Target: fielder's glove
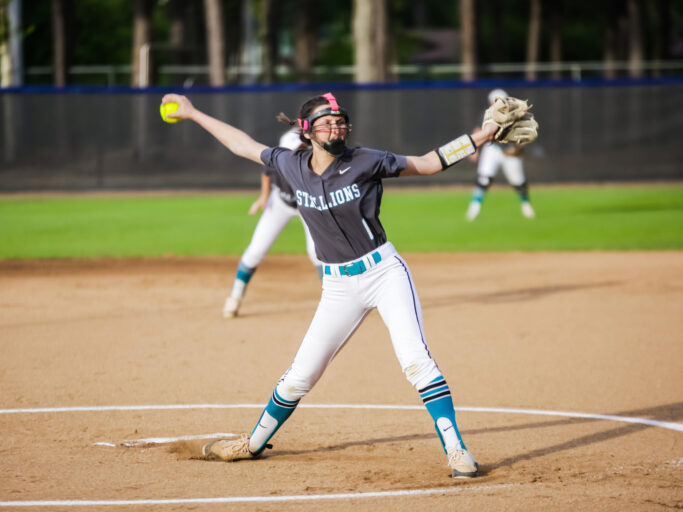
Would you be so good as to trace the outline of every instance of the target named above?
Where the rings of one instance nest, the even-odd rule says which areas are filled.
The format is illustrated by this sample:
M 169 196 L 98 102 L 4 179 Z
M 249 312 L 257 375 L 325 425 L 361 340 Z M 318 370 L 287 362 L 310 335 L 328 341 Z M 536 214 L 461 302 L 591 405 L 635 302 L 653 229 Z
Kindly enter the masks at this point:
M 493 139 L 500 142 L 513 143 L 521 145 L 530 143 L 536 139 L 538 135 L 538 124 L 533 115 L 529 110 L 531 106 L 527 104 L 527 101 L 511 97 L 498 97 L 490 107 L 486 110 L 482 127 L 490 123 L 498 127 Z

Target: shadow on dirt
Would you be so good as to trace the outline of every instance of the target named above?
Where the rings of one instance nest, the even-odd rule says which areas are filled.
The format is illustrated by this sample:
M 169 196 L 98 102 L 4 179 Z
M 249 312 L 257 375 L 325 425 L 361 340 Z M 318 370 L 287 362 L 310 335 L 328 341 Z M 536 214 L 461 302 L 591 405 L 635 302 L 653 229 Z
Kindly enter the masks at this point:
M 628 424 L 604 431 L 583 436 L 553 445 L 523 453 L 480 467 L 480 475 L 483 476 L 495 469 L 506 466 L 510 466 L 521 461 L 528 460 L 572 449 L 602 442 L 655 427 L 651 425 L 639 424 Z M 583 418 L 569 418 L 559 420 L 530 422 L 505 426 L 472 430 L 466 430 L 462 432 L 465 438 L 475 435 L 556 427 L 608 421 L 603 419 Z M 321 451 L 339 451 L 358 446 L 370 446 L 376 444 L 426 440 L 435 438 L 433 433 L 378 438 L 355 441 L 325 446 L 312 450 L 301 450 L 279 451 L 271 456 L 284 455 L 297 455 Z M 607 413 L 607 415 L 651 419 L 659 421 L 674 422 L 683 419 L 683 401 L 651 408 Z
M 447 297 L 431 298 L 427 298 L 422 300 L 423 309 L 430 309 L 449 306 L 460 303 L 482 303 L 486 304 L 495 303 L 503 303 L 536 300 L 547 296 L 556 294 L 590 289 L 601 288 L 620 285 L 620 282 L 611 281 L 611 282 L 577 284 L 569 285 L 560 285 L 536 287 L 485 293 L 456 295 Z
M 591 445 L 656 427 L 651 425 L 641 424 L 629 424 L 616 427 L 609 430 L 583 436 L 561 443 L 519 454 L 502 460 L 494 464 L 487 465 L 486 470 L 512 465 L 523 460 L 528 460 L 571 449 Z M 683 419 L 683 401 L 651 408 L 619 412 L 609 414 L 614 416 L 635 417 L 643 417 L 660 421 L 675 422 Z M 586 418 L 569 418 L 569 419 L 544 422 L 536 422 L 490 429 L 483 429 L 467 432 L 467 434 L 487 433 L 516 430 L 525 430 L 533 428 L 543 428 L 578 424 L 606 420 Z

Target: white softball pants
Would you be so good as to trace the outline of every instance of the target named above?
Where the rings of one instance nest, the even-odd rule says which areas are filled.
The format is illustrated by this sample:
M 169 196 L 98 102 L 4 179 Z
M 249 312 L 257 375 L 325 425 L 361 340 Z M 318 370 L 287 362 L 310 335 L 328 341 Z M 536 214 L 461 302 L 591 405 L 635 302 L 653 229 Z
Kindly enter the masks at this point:
M 283 398 L 293 401 L 299 399 L 312 389 L 327 367 L 372 309 L 376 308 L 388 329 L 396 356 L 408 380 L 419 390 L 441 374 L 428 349 L 424 337 L 421 308 L 414 284 L 407 265 L 389 241 L 378 249 L 382 257 L 379 263 L 362 274 L 354 276 L 324 275 L 321 299 L 314 317 L 291 366 L 279 382 L 276 390 Z
M 249 268 L 256 268 L 265 257 L 273 244 L 285 227 L 294 217 L 299 216 L 298 209 L 288 205 L 280 198 L 278 189 L 273 187 L 265 209 L 258 222 L 248 246 L 241 257 L 241 261 Z M 314 265 L 319 265 L 320 263 L 316 256 L 314 244 L 306 224 L 301 220 L 305 231 L 307 254 Z
M 499 168 L 502 168 L 508 182 L 513 186 L 518 186 L 525 182 L 525 177 L 521 158 L 505 154 L 502 147 L 498 144 L 492 143 L 487 143 L 480 150 L 479 163 L 477 172 L 481 176 L 490 178 L 494 178 Z

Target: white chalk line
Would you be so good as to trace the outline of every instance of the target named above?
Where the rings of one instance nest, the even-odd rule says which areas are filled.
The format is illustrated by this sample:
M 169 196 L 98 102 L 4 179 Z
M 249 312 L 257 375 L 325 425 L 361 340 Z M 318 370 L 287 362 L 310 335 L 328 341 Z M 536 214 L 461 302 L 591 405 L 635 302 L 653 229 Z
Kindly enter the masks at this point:
M 263 502 L 279 502 L 329 500 L 340 500 L 397 497 L 404 496 L 421 496 L 437 494 L 447 494 L 469 492 L 491 491 L 505 489 L 515 486 L 517 484 L 500 484 L 498 485 L 466 486 L 457 486 L 446 488 L 389 491 L 358 493 L 330 494 L 279 496 L 256 496 L 178 499 L 118 500 L 55 500 L 33 501 L 10 501 L 0 502 L 0 507 L 35 507 L 98 506 L 163 505 L 192 504 L 213 504 Z
M 231 437 L 235 437 L 239 434 L 231 433 L 212 433 L 214 434 L 189 435 L 174 437 L 165 437 L 147 438 L 135 440 L 124 440 L 117 443 L 111 442 L 96 442 L 92 444 L 95 446 L 100 446 L 115 447 L 119 446 L 128 447 L 134 447 L 157 444 L 166 444 L 179 441 L 206 439 L 211 439 Z
M 0 409 L 0 414 L 24 414 L 78 412 L 122 411 L 157 410 L 217 409 L 236 409 L 253 408 L 260 409 L 264 408 L 266 404 L 174 404 L 172 405 L 138 405 L 116 406 L 84 406 L 41 408 Z M 636 417 L 563 411 L 554 411 L 531 409 L 480 407 L 468 407 L 458 406 L 454 410 L 461 411 L 514 414 L 557 416 L 641 424 L 683 432 L 683 424 Z M 297 408 L 340 409 L 409 410 L 424 410 L 424 406 L 418 405 L 347 404 L 299 404 Z
M 264 496 L 139 500 L 54 500 L 32 501 L 0 501 L 0 507 L 52 507 L 75 506 L 115 506 L 236 503 L 360 499 L 423 495 L 497 490 L 511 487 L 515 484 L 499 484 L 501 485 L 477 486 L 360 493 L 280 496 Z M 0 409 L 0 414 L 23 414 L 81 412 L 163 410 L 264 408 L 264 404 L 175 404 L 168 405 L 94 406 L 55 407 L 47 408 Z M 455 411 L 459 411 L 558 416 L 641 424 L 683 432 L 683 424 L 632 417 L 574 412 L 527 409 L 476 407 L 455 407 Z M 342 409 L 409 410 L 424 410 L 423 406 L 367 404 L 300 404 L 298 408 Z M 210 435 L 186 436 L 171 438 L 152 438 L 115 443 L 94 443 L 105 446 L 117 446 L 127 442 L 132 446 L 148 444 L 173 442 L 179 440 L 229 436 L 234 434 L 219 433 Z

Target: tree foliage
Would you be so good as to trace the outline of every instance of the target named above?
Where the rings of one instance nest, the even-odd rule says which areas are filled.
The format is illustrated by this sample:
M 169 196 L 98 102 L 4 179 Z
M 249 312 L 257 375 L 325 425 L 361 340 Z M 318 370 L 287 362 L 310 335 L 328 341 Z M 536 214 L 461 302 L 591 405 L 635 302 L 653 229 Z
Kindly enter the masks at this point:
M 553 0 L 555 6 L 560 5 L 561 33 L 559 38 L 552 39 L 549 0 L 543 0 L 539 40 L 538 61 L 551 61 L 551 40 L 560 48 L 563 61 L 600 61 L 605 55 L 605 34 L 615 15 L 608 8 L 616 6 L 619 13 L 629 1 L 638 6 L 643 36 L 643 59 L 682 58 L 683 49 L 683 0 L 606 0 L 602 2 L 583 0 Z M 286 64 L 294 67 L 294 49 L 305 43 L 315 66 L 353 65 L 354 55 L 352 32 L 352 0 L 329 2 L 301 0 L 270 0 L 277 3 L 279 17 L 273 27 L 279 32 L 266 39 L 279 42 L 271 65 Z M 133 15 L 132 0 L 76 0 L 69 30 L 74 42 L 71 65 L 104 65 L 127 66 L 131 63 Z M 496 62 L 525 62 L 531 0 L 476 0 L 476 61 L 478 65 Z M 428 43 L 422 35 L 427 31 L 438 30 L 456 32 L 460 30 L 459 0 L 388 0 L 392 61 L 398 64 L 411 64 Z M 186 40 L 181 51 L 169 46 L 170 28 L 169 4 L 175 0 L 150 0 L 154 3 L 151 20 L 151 37 L 154 63 L 157 67 L 169 63 L 207 65 L 204 1 L 185 1 Z M 53 58 L 50 2 L 23 0 L 24 68 L 51 67 Z M 254 2 L 258 9 L 258 0 L 219 0 L 223 6 L 226 44 L 225 49 L 227 66 L 234 65 L 240 57 L 243 18 L 242 7 L 244 1 Z M 301 31 L 296 29 L 304 7 L 314 22 L 306 41 L 301 41 Z M 617 37 L 620 55 L 626 58 L 627 37 L 622 34 Z M 152 83 L 163 83 L 164 78 L 152 75 Z M 456 60 L 444 64 L 457 63 L 461 52 L 455 51 Z M 28 77 L 26 84 L 42 79 Z M 50 80 L 49 73 L 43 80 Z

